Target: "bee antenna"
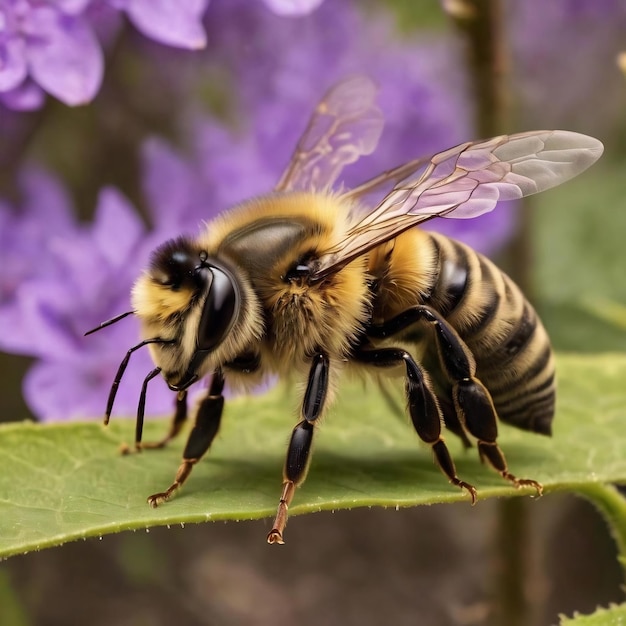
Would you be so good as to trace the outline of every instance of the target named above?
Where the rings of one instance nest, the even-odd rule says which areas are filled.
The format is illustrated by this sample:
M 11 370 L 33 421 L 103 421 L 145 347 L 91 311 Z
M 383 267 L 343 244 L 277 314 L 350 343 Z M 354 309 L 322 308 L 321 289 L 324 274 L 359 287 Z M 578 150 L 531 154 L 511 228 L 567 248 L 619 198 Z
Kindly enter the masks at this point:
M 131 310 L 118 315 L 113 318 L 101 323 L 101 324 L 85 333 L 84 336 L 87 336 L 94 333 L 119 321 L 130 315 L 134 314 L 134 311 Z
M 131 356 L 133 352 L 146 345 L 155 343 L 162 344 L 171 344 L 175 343 L 175 340 L 168 340 L 158 337 L 145 340 L 128 350 L 118 369 L 117 373 L 111 387 L 108 399 L 104 420 L 104 424 L 108 425 L 113 406 L 119 385 L 129 362 Z
M 135 448 L 139 451 L 142 437 L 145 407 L 147 388 L 148 383 L 161 372 L 161 368 L 156 366 L 146 377 L 143 382 L 138 407 L 136 425 Z

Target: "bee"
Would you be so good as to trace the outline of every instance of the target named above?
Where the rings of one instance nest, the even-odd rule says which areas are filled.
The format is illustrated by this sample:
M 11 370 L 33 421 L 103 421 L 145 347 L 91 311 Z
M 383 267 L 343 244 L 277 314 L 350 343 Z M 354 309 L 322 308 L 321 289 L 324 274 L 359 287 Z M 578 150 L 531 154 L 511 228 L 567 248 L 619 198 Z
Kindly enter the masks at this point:
M 358 75 L 335 85 L 319 102 L 285 172 L 272 193 L 245 201 L 208 223 L 197 238 L 177 237 L 155 249 L 148 269 L 137 280 L 132 291 L 132 310 L 100 325 L 92 333 L 133 313 L 141 322 L 143 340 L 127 352 L 113 382 L 104 420 L 108 423 L 117 389 L 133 352 L 147 345 L 155 365 L 142 384 L 136 424 L 136 448 L 162 447 L 178 434 L 187 416 L 187 391 L 194 383 L 210 375 L 208 393 L 199 403 L 180 466 L 170 487 L 147 498 L 153 508 L 166 501 L 182 486 L 217 434 L 223 412 L 225 383 L 236 389 L 249 390 L 271 375 L 305 382 L 297 421 L 288 443 L 280 499 L 268 542 L 282 544 L 289 506 L 308 469 L 315 432 L 334 400 L 341 375 L 349 371 L 404 377 L 407 411 L 418 437 L 431 447 L 437 464 L 452 484 L 464 489 L 475 503 L 477 488 L 459 478 L 441 431 L 444 426 L 469 446 L 475 440 L 479 456 L 516 487 L 528 486 L 542 493 L 541 483 L 513 475 L 497 442 L 498 419 L 523 429 L 550 436 L 555 404 L 555 366 L 549 338 L 537 314 L 515 283 L 488 259 L 458 241 L 414 227 L 435 217 L 472 218 L 492 210 L 498 201 L 515 199 L 551 188 L 579 174 L 599 158 L 604 146 L 594 138 L 567 131 L 535 131 L 465 143 L 425 159 L 418 159 L 392 169 L 350 190 L 331 191 L 343 167 L 374 150 L 385 122 L 375 102 L 376 88 L 370 79 Z M 141 444 L 148 381 L 160 374 L 176 394 L 176 407 L 169 431 L 162 441 Z M 373 210 L 364 208 L 368 195 L 391 187 Z

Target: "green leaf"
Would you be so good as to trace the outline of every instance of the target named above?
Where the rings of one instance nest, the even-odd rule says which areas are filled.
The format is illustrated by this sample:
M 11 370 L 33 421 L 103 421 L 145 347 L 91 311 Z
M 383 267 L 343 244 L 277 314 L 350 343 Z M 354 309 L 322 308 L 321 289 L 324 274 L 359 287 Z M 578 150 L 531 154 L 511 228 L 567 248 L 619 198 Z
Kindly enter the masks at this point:
M 547 330 L 555 350 L 596 353 L 606 351 L 610 352 L 621 351 L 626 351 L 626 316 L 623 322 L 620 316 L 626 307 L 617 303 L 603 299 L 598 299 L 593 301 L 584 300 L 577 302 L 560 303 L 550 302 L 544 302 L 538 307 L 538 311 Z
M 586 616 L 582 615 L 576 615 L 572 618 L 565 617 L 561 617 L 560 626 L 623 626 L 626 622 L 626 604 L 612 606 L 608 609 L 600 608 L 595 613 Z
M 50 425 L 14 424 L 0 427 L 0 557 L 35 550 L 84 537 L 153 526 L 214 520 L 262 518 L 274 514 L 281 490 L 282 468 L 288 437 L 294 424 L 294 391 L 282 386 L 263 396 L 239 398 L 228 403 L 222 429 L 207 457 L 198 464 L 179 495 L 156 510 L 146 505 L 146 497 L 169 486 L 179 465 L 184 437 L 166 449 L 120 456 L 119 444 L 132 438 L 133 421 L 117 419 L 107 429 L 95 422 Z M 311 468 L 306 483 L 299 489 L 289 513 L 293 515 L 321 510 L 377 505 L 404 506 L 469 500 L 467 494 L 449 484 L 434 464 L 429 449 L 420 443 L 407 420 L 393 415 L 376 386 L 348 382 L 339 390 L 340 402 L 318 432 Z M 541 480 L 547 493 L 559 489 L 588 489 L 590 485 L 626 481 L 626 355 L 607 354 L 595 356 L 561 356 L 559 360 L 559 405 L 552 439 L 502 425 L 499 440 L 515 475 Z M 493 471 L 479 463 L 475 449 L 465 452 L 452 434 L 447 439 L 460 476 L 478 487 L 479 500 L 493 496 L 534 495 L 534 490 L 515 490 Z M 149 420 L 145 439 L 158 439 L 167 429 L 167 420 Z

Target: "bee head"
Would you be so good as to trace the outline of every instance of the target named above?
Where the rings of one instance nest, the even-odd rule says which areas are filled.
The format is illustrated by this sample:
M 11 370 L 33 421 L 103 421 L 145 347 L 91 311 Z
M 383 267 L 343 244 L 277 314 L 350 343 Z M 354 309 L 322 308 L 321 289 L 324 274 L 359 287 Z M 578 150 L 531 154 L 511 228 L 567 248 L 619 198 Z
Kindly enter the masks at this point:
M 184 390 L 206 373 L 204 365 L 208 357 L 225 343 L 239 318 L 243 307 L 240 283 L 233 271 L 222 262 L 211 257 L 191 240 L 184 238 L 177 238 L 164 243 L 153 254 L 151 264 L 146 274 L 139 279 L 133 290 L 133 303 L 135 311 L 144 324 L 144 335 L 162 337 L 172 340 L 172 345 L 153 347 L 153 358 L 158 362 L 171 389 Z

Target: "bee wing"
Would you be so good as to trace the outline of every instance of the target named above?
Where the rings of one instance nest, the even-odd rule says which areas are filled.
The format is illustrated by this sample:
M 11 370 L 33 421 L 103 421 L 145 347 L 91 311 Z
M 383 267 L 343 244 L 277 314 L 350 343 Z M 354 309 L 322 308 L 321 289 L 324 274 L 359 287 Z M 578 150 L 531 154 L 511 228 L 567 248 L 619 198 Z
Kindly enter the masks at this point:
M 356 161 L 360 156 L 372 153 L 376 147 L 384 124 L 383 114 L 375 104 L 377 88 L 372 80 L 364 76 L 355 76 L 339 83 L 330 89 L 317 105 L 305 131 L 298 143 L 287 168 L 276 187 L 277 191 L 320 189 L 331 187 L 345 166 Z
M 407 173 L 405 166 L 388 172 L 397 179 L 397 171 L 407 175 L 396 184 L 379 205 L 351 228 L 344 239 L 320 258 L 315 273 L 315 278 L 321 278 L 339 269 L 358 256 L 398 235 L 402 232 L 433 217 L 472 218 L 492 210 L 499 200 L 513 200 L 545 190 L 560 184 L 581 173 L 597 160 L 603 152 L 603 144 L 594 138 L 573 132 L 557 131 L 533 131 L 507 136 L 499 136 L 483 141 L 465 143 L 440 153 L 430 159 L 424 171 L 418 175 L 424 164 L 423 160 L 414 160 L 415 170 Z M 353 192 L 348 192 L 343 196 L 349 198 Z M 379 179 L 371 179 L 379 184 Z

